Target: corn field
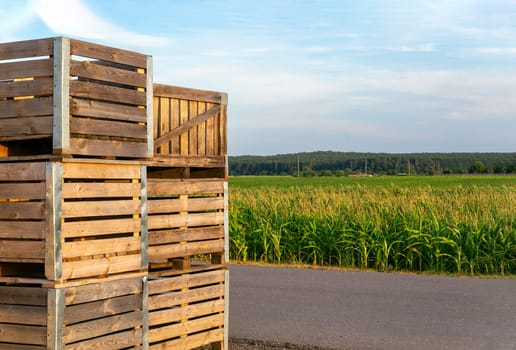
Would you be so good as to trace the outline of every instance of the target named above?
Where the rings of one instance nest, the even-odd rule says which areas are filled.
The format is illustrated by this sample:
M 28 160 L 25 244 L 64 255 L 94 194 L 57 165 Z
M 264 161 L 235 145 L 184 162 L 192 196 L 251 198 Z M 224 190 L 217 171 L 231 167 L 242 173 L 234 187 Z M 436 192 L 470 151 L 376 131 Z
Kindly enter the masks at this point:
M 459 183 L 451 186 L 421 185 L 408 186 L 394 183 L 371 186 L 359 183 L 351 185 L 296 185 L 279 187 L 270 185 L 248 187 L 235 185 L 230 180 L 230 254 L 232 259 L 243 261 L 258 261 L 272 263 L 287 263 L 371 269 L 386 271 L 422 271 L 467 274 L 514 274 L 516 270 L 516 185 L 463 185 Z

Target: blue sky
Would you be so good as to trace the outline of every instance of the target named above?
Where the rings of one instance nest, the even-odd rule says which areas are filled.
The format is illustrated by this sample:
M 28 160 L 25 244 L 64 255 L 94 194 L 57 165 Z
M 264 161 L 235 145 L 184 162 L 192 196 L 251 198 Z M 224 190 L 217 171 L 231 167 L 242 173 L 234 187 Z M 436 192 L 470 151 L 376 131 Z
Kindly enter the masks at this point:
M 516 152 L 516 0 L 383 1 L 267 0 L 256 1 L 94 0 L 0 0 L 0 42 L 63 35 L 145 53 L 154 56 L 154 81 L 167 84 L 228 92 L 229 96 L 229 151 L 230 155 L 249 154 L 273 154 L 320 150 L 381 152 Z

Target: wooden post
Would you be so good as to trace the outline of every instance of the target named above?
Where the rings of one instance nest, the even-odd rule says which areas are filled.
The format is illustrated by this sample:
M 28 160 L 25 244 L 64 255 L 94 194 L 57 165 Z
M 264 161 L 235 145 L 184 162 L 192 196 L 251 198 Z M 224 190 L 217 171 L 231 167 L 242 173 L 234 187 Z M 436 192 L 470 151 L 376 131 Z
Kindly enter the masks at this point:
M 64 308 L 64 304 L 65 290 L 61 288 L 51 288 L 46 292 L 48 293 L 47 302 L 47 349 L 52 350 L 61 350 L 63 347 L 63 342 Z
M 62 239 L 61 235 L 62 219 L 61 215 L 62 199 L 62 190 L 63 168 L 62 164 L 52 162 L 46 164 L 46 201 L 45 210 L 47 230 L 46 234 L 45 259 L 45 275 L 50 280 L 60 280 L 62 276 Z
M 70 42 L 69 38 L 59 37 L 54 39 L 54 49 L 53 53 L 54 75 L 53 108 L 53 145 L 54 153 L 66 153 L 70 148 L 70 110 L 69 101 L 70 89 L 69 85 L 70 77 Z

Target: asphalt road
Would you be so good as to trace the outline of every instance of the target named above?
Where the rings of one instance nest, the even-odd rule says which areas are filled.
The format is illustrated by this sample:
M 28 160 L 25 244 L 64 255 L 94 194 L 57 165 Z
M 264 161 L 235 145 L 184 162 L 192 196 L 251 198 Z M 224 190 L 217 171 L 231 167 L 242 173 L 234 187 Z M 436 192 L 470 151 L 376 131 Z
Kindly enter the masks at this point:
M 237 265 L 231 265 L 230 270 L 230 337 L 341 349 L 415 349 L 419 350 L 440 349 L 504 349 L 516 350 L 516 279 L 488 279 L 407 274 L 304 269 Z

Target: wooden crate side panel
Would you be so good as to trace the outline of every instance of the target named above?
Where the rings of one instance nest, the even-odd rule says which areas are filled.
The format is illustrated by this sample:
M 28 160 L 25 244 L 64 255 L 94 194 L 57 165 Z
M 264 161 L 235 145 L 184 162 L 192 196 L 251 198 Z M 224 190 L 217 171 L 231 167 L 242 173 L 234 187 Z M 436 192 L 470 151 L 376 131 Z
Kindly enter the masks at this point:
M 147 60 L 147 56 L 136 52 L 101 45 L 77 40 L 70 40 L 70 54 L 84 57 L 126 65 L 141 68 L 146 68 Z
M 220 314 L 215 314 L 197 319 L 162 327 L 149 330 L 149 342 L 154 343 L 194 333 L 205 331 L 209 329 L 221 327 L 224 325 L 224 315 Z M 212 343 L 211 339 L 206 343 L 201 343 L 200 346 Z M 223 340 L 218 338 L 214 341 Z M 172 346 L 170 343 L 165 346 Z
M 53 74 L 53 59 L 38 59 L 40 60 L 21 61 L 4 63 L 0 63 L 0 80 L 7 80 L 27 78 L 47 77 L 51 77 Z M 19 96 L 25 96 L 29 94 L 23 94 Z
M 78 155 L 89 156 L 93 155 L 107 157 L 138 158 L 143 158 L 147 156 L 147 143 L 118 140 L 105 140 L 95 139 L 73 138 L 70 141 L 70 153 Z
M 5 43 L 0 44 L 0 60 L 4 60 L 24 58 L 32 57 L 45 56 L 51 55 L 53 51 L 53 42 L 52 38 L 47 38 L 43 39 L 39 39 L 22 41 Z
M 141 328 L 129 330 L 103 336 L 99 336 L 92 339 L 80 341 L 79 343 L 70 344 L 66 344 L 63 346 L 63 350 L 76 350 L 91 349 L 114 350 L 130 348 L 133 349 L 142 349 L 138 346 L 143 343 L 142 338 L 143 332 Z
M 53 112 L 53 108 L 52 105 L 53 101 L 52 97 L 41 97 L 39 98 L 22 99 L 12 100 L 8 100 L 0 101 L 0 119 L 9 118 L 27 117 L 46 116 L 51 116 Z
M 148 178 L 148 194 L 149 198 L 161 196 L 192 195 L 201 195 L 223 193 L 224 189 L 224 181 L 220 179 L 158 179 Z

